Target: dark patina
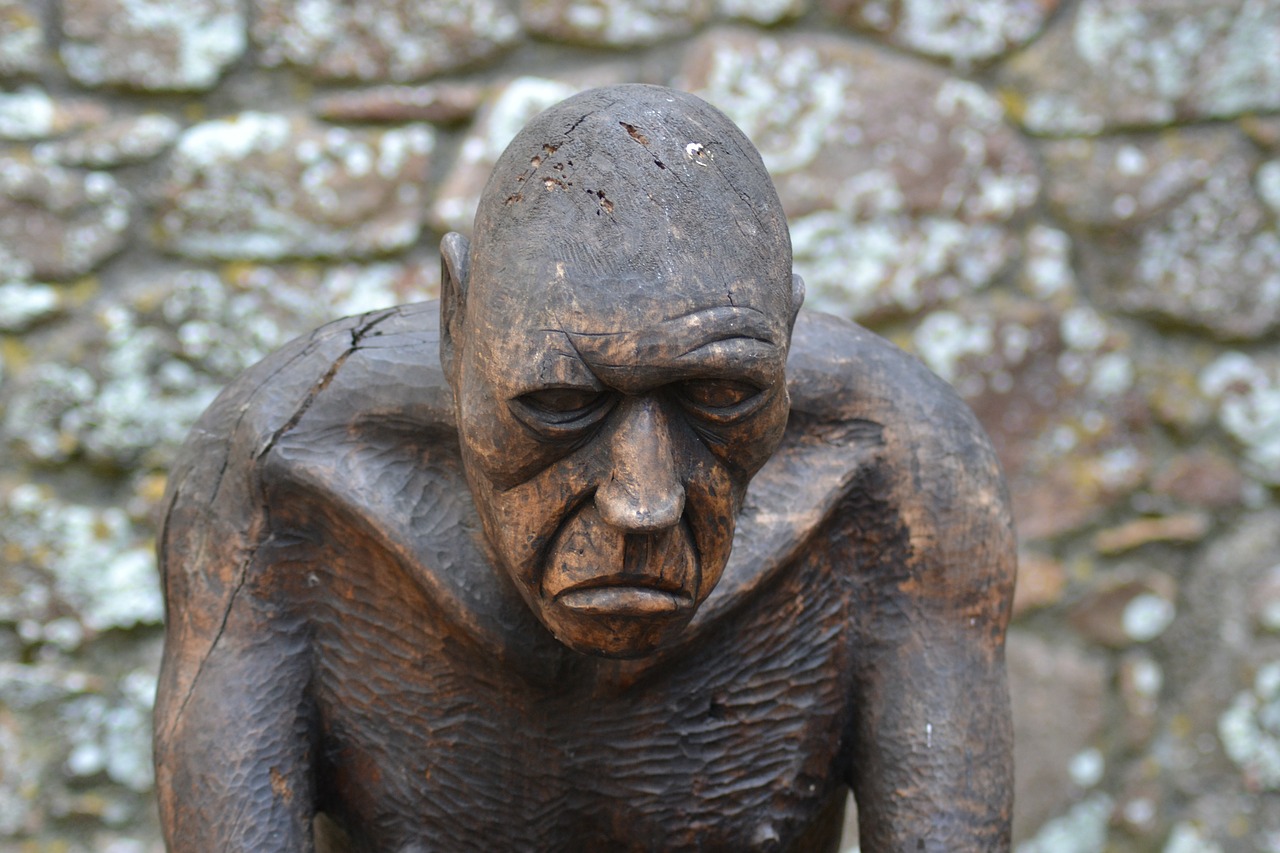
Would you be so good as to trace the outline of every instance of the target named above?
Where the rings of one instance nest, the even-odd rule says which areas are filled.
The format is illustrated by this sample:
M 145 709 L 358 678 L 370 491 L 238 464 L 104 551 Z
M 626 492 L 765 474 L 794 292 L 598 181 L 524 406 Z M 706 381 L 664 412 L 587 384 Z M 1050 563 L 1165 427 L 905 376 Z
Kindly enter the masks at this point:
M 652 86 L 617 86 L 577 95 L 537 117 L 506 149 L 484 193 L 472 239 L 444 237 L 442 300 L 341 320 L 283 348 L 229 386 L 195 428 L 171 480 L 160 547 L 169 611 L 156 725 L 156 759 L 163 821 L 171 850 L 309 851 L 333 842 L 361 851 L 651 851 L 836 850 L 846 790 L 856 792 L 864 852 L 1007 850 L 1011 801 L 1011 739 L 1002 650 L 1014 572 L 1014 545 L 1001 475 L 985 435 L 952 391 L 905 353 L 845 320 L 804 312 L 782 208 L 756 151 L 726 117 L 690 95 Z

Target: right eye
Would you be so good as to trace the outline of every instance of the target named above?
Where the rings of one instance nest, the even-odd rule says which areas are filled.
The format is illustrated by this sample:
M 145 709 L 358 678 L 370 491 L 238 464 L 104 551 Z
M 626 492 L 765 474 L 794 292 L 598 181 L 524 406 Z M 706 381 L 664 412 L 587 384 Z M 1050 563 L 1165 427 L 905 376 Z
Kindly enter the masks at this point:
M 550 388 L 527 393 L 515 398 L 513 410 L 522 421 L 540 431 L 554 435 L 576 433 L 596 424 L 610 410 L 613 399 L 611 394 L 593 389 L 571 388 Z

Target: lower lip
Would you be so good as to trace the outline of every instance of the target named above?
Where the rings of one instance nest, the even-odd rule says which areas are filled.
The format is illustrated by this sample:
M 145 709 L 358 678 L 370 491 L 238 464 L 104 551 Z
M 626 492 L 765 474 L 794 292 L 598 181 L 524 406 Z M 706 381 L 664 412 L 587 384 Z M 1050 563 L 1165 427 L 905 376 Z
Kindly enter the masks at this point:
M 688 606 L 688 597 L 676 593 L 644 587 L 610 586 L 570 590 L 557 597 L 556 603 L 581 614 L 616 615 L 662 615 L 676 613 Z

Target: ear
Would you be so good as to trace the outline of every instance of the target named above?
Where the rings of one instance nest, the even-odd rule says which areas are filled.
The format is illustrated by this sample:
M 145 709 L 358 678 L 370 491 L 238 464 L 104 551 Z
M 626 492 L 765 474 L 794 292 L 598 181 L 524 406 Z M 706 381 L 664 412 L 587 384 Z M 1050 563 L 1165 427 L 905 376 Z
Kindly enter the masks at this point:
M 452 231 L 443 237 L 440 246 L 441 258 L 440 333 L 440 360 L 446 379 L 454 385 L 454 367 L 456 347 L 461 344 L 464 333 L 467 288 L 469 279 L 469 242 L 465 236 Z
M 801 276 L 793 273 L 792 275 L 790 327 L 793 327 L 799 311 L 804 301 L 806 291 L 805 284 Z

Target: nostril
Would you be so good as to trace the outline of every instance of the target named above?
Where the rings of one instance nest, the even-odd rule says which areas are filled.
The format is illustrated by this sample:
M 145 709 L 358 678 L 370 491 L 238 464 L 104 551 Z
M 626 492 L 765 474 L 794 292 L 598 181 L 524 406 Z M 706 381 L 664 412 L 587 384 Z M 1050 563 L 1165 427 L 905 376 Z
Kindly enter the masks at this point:
M 629 488 L 627 484 L 614 477 L 598 488 L 595 501 L 601 516 L 611 526 L 632 532 L 655 532 L 674 526 L 683 515 L 685 495 L 683 489 L 676 483 L 671 488 L 643 489 Z

